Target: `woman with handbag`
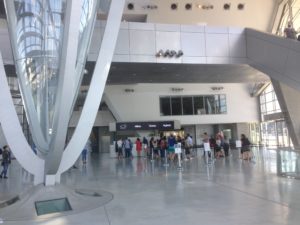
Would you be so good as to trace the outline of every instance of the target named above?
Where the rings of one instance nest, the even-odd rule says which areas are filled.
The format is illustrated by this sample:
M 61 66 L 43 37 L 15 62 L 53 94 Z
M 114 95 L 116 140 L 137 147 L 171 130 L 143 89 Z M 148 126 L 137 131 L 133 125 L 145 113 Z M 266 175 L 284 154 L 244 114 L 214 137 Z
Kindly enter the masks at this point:
M 2 161 L 1 166 L 2 164 L 3 169 L 0 175 L 0 179 L 1 178 L 7 179 L 8 178 L 7 175 L 8 167 L 11 162 L 10 151 L 9 147 L 6 144 L 3 148 L 2 155 Z

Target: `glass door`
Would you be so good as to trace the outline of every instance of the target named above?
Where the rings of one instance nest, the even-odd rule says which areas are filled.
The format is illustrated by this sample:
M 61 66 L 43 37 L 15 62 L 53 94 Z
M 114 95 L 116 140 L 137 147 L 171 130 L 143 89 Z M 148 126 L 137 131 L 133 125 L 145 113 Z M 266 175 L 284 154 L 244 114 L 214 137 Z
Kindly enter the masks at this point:
M 278 146 L 281 147 L 288 147 L 290 146 L 289 139 L 288 130 L 284 121 L 276 121 L 277 136 Z

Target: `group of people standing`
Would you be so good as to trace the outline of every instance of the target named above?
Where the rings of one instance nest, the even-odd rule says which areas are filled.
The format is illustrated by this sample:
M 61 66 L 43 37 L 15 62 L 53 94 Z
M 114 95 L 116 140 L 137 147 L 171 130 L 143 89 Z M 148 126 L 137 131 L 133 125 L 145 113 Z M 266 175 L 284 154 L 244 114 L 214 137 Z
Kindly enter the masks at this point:
M 216 158 L 225 157 L 229 156 L 229 147 L 230 147 L 229 143 L 229 139 L 224 135 L 222 131 L 219 131 L 215 136 L 215 138 L 213 135 L 209 137 L 207 133 L 205 132 L 204 132 L 202 141 L 204 142 L 202 143 L 209 143 L 211 149 L 214 151 L 215 155 Z
M 222 131 L 221 131 L 217 133 L 215 137 L 213 136 L 209 137 L 206 132 L 203 135 L 203 140 L 202 138 L 203 143 L 209 143 L 210 147 L 214 152 L 216 158 L 225 157 L 229 156 L 229 150 L 230 146 L 229 139 L 224 135 Z M 241 140 L 240 138 L 241 144 L 241 158 L 245 160 L 248 160 L 252 158 L 250 148 L 251 144 L 249 140 L 246 136 L 245 134 L 241 134 Z M 210 153 L 208 153 L 209 155 L 210 157 Z M 204 153 L 205 155 L 205 150 Z
M 155 159 L 165 158 L 165 152 L 170 160 L 174 160 L 175 156 L 175 146 L 177 143 L 181 143 L 181 147 L 185 149 L 186 156 L 188 159 L 190 158 L 191 150 L 193 143 L 192 137 L 188 134 L 184 139 L 179 136 L 175 137 L 172 133 L 169 137 L 163 136 L 159 138 L 152 137 L 148 140 L 145 136 L 143 139 L 137 138 L 135 142 L 137 157 L 141 157 L 142 156 Z M 132 150 L 133 148 L 133 142 L 128 138 L 123 139 L 119 139 L 116 143 L 116 151 L 119 159 L 123 158 L 125 152 L 125 158 L 133 158 Z

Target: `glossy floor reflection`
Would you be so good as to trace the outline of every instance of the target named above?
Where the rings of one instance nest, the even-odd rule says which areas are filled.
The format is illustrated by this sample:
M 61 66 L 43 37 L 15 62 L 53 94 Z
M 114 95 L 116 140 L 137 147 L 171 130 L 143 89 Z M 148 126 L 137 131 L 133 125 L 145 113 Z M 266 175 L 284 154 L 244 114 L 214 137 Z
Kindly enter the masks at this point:
M 161 224 L 166 225 L 189 224 L 228 225 L 237 224 L 241 225 L 252 224 L 272 225 L 277 224 L 299 224 L 300 216 L 300 179 L 288 179 L 277 175 L 277 173 L 291 172 L 298 174 L 299 164 L 299 156 L 295 152 L 268 150 L 254 150 L 255 159 L 250 161 L 243 161 L 239 159 L 238 151 L 233 151 L 230 157 L 217 159 L 213 165 L 207 166 L 200 152 L 195 159 L 183 162 L 183 172 L 178 171 L 178 164 L 172 163 L 166 168 L 164 162 L 158 161 L 152 162 L 141 158 L 117 160 L 105 154 L 90 156 L 86 166 L 80 165 L 79 169 L 72 169 L 63 175 L 62 183 L 75 188 L 89 188 L 105 190 L 113 193 L 114 199 L 108 204 L 101 208 L 71 216 L 58 218 L 46 221 L 5 222 L 5 224 L 41 224 L 50 225 L 76 224 L 147 225 Z M 30 177 L 18 165 L 16 161 L 9 170 L 9 179 L 0 181 L 0 202 L 11 197 L 23 190 L 28 189 L 32 185 Z

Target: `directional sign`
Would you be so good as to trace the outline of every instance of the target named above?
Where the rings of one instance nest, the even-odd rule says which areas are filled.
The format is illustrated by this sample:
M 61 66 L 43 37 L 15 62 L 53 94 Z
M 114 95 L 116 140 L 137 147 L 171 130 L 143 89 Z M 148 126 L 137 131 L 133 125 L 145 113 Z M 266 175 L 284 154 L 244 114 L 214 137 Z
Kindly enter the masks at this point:
M 153 122 L 122 122 L 116 123 L 116 130 L 119 131 L 138 130 L 173 130 L 174 128 L 174 121 L 155 121 Z

